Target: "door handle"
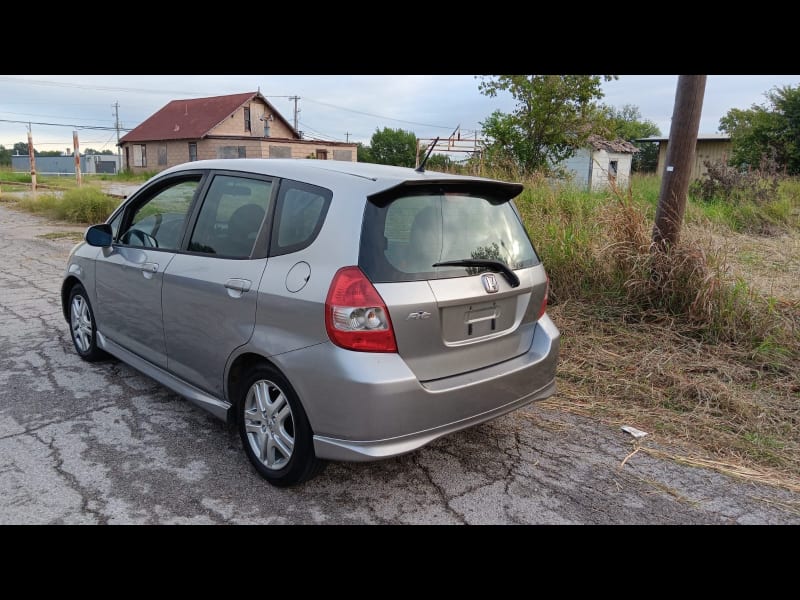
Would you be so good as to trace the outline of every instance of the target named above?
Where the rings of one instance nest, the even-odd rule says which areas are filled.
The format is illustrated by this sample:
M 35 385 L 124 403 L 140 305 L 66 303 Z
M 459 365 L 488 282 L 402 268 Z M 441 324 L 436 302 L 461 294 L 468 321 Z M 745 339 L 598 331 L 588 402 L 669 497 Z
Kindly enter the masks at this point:
M 238 292 L 239 295 L 250 290 L 252 282 L 250 280 L 237 278 L 233 278 L 226 281 L 224 285 L 227 289 L 234 292 Z
M 151 263 L 147 262 L 142 264 L 140 268 L 143 275 L 146 279 L 152 279 L 154 273 L 157 273 L 159 265 L 156 263 Z

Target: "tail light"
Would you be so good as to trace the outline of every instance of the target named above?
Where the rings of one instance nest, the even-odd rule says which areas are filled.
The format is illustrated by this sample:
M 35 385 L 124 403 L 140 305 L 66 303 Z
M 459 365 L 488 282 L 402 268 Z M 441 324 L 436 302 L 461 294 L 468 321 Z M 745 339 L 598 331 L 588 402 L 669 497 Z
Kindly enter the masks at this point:
M 389 353 L 397 351 L 396 342 L 389 314 L 385 304 L 375 288 L 360 269 L 356 265 L 340 269 L 333 277 L 325 303 L 325 324 L 328 335 L 333 343 L 345 349 L 366 352 L 382 352 Z
M 546 311 L 547 307 L 548 300 L 549 286 L 549 275 L 546 275 L 546 286 L 545 291 L 537 318 L 537 320 L 543 316 Z

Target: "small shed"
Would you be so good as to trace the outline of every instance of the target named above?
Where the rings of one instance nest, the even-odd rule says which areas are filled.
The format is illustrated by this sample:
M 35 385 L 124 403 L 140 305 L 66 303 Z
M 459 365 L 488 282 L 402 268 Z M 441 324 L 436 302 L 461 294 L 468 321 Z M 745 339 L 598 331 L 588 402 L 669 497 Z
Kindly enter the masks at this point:
M 705 164 L 706 160 L 712 163 L 719 162 L 727 163 L 732 153 L 732 143 L 729 134 L 717 133 L 698 134 L 695 149 L 695 158 L 691 175 L 691 179 L 700 179 L 707 171 Z M 666 155 L 669 137 L 656 136 L 635 140 L 639 142 L 659 143 L 659 152 L 657 172 L 662 177 L 666 167 Z
M 584 189 L 599 191 L 609 188 L 610 182 L 614 182 L 618 188 L 627 188 L 630 182 L 632 160 L 633 154 L 639 151 L 632 143 L 621 139 L 610 141 L 593 134 L 588 137 L 586 146 L 577 150 L 571 157 L 560 164 L 563 169 L 570 173 L 575 184 Z

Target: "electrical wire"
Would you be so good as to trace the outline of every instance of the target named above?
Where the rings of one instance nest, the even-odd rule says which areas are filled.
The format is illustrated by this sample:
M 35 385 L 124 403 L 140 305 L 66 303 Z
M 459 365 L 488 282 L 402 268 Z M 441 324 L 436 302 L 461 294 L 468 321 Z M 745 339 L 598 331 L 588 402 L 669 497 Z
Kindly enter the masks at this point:
M 422 126 L 429 127 L 451 130 L 454 129 L 452 125 L 448 126 L 423 123 L 417 122 L 385 116 L 349 108 L 343 107 L 309 98 L 304 96 L 303 99 L 315 103 L 337 109 L 382 119 L 384 119 Z
M 1 122 L 24 124 L 49 126 L 66 127 L 77 129 L 89 129 L 94 130 L 109 131 L 111 130 L 116 131 L 117 127 L 108 127 L 88 125 L 40 122 L 24 120 L 20 120 L 0 119 Z M 120 131 L 131 131 L 131 128 L 120 127 Z

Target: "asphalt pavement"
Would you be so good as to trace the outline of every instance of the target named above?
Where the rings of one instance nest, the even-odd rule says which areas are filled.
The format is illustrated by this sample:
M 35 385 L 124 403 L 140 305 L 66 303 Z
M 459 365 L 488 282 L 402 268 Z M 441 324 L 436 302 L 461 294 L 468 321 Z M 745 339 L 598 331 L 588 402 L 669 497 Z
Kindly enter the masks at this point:
M 484 524 L 799 524 L 800 495 L 782 489 L 749 483 L 708 470 L 687 466 L 639 452 L 620 466 L 632 448 L 632 438 L 615 427 L 557 409 L 557 402 L 530 406 L 488 423 L 437 441 L 409 455 L 373 463 L 331 463 L 321 475 L 304 485 L 287 489 L 274 488 L 258 476 L 245 457 L 236 432 L 151 379 L 115 360 L 87 365 L 75 354 L 61 310 L 59 292 L 67 255 L 74 242 L 56 236 L 83 231 L 13 210 L 0 202 L 0 524 L 21 523 L 166 523 Z

